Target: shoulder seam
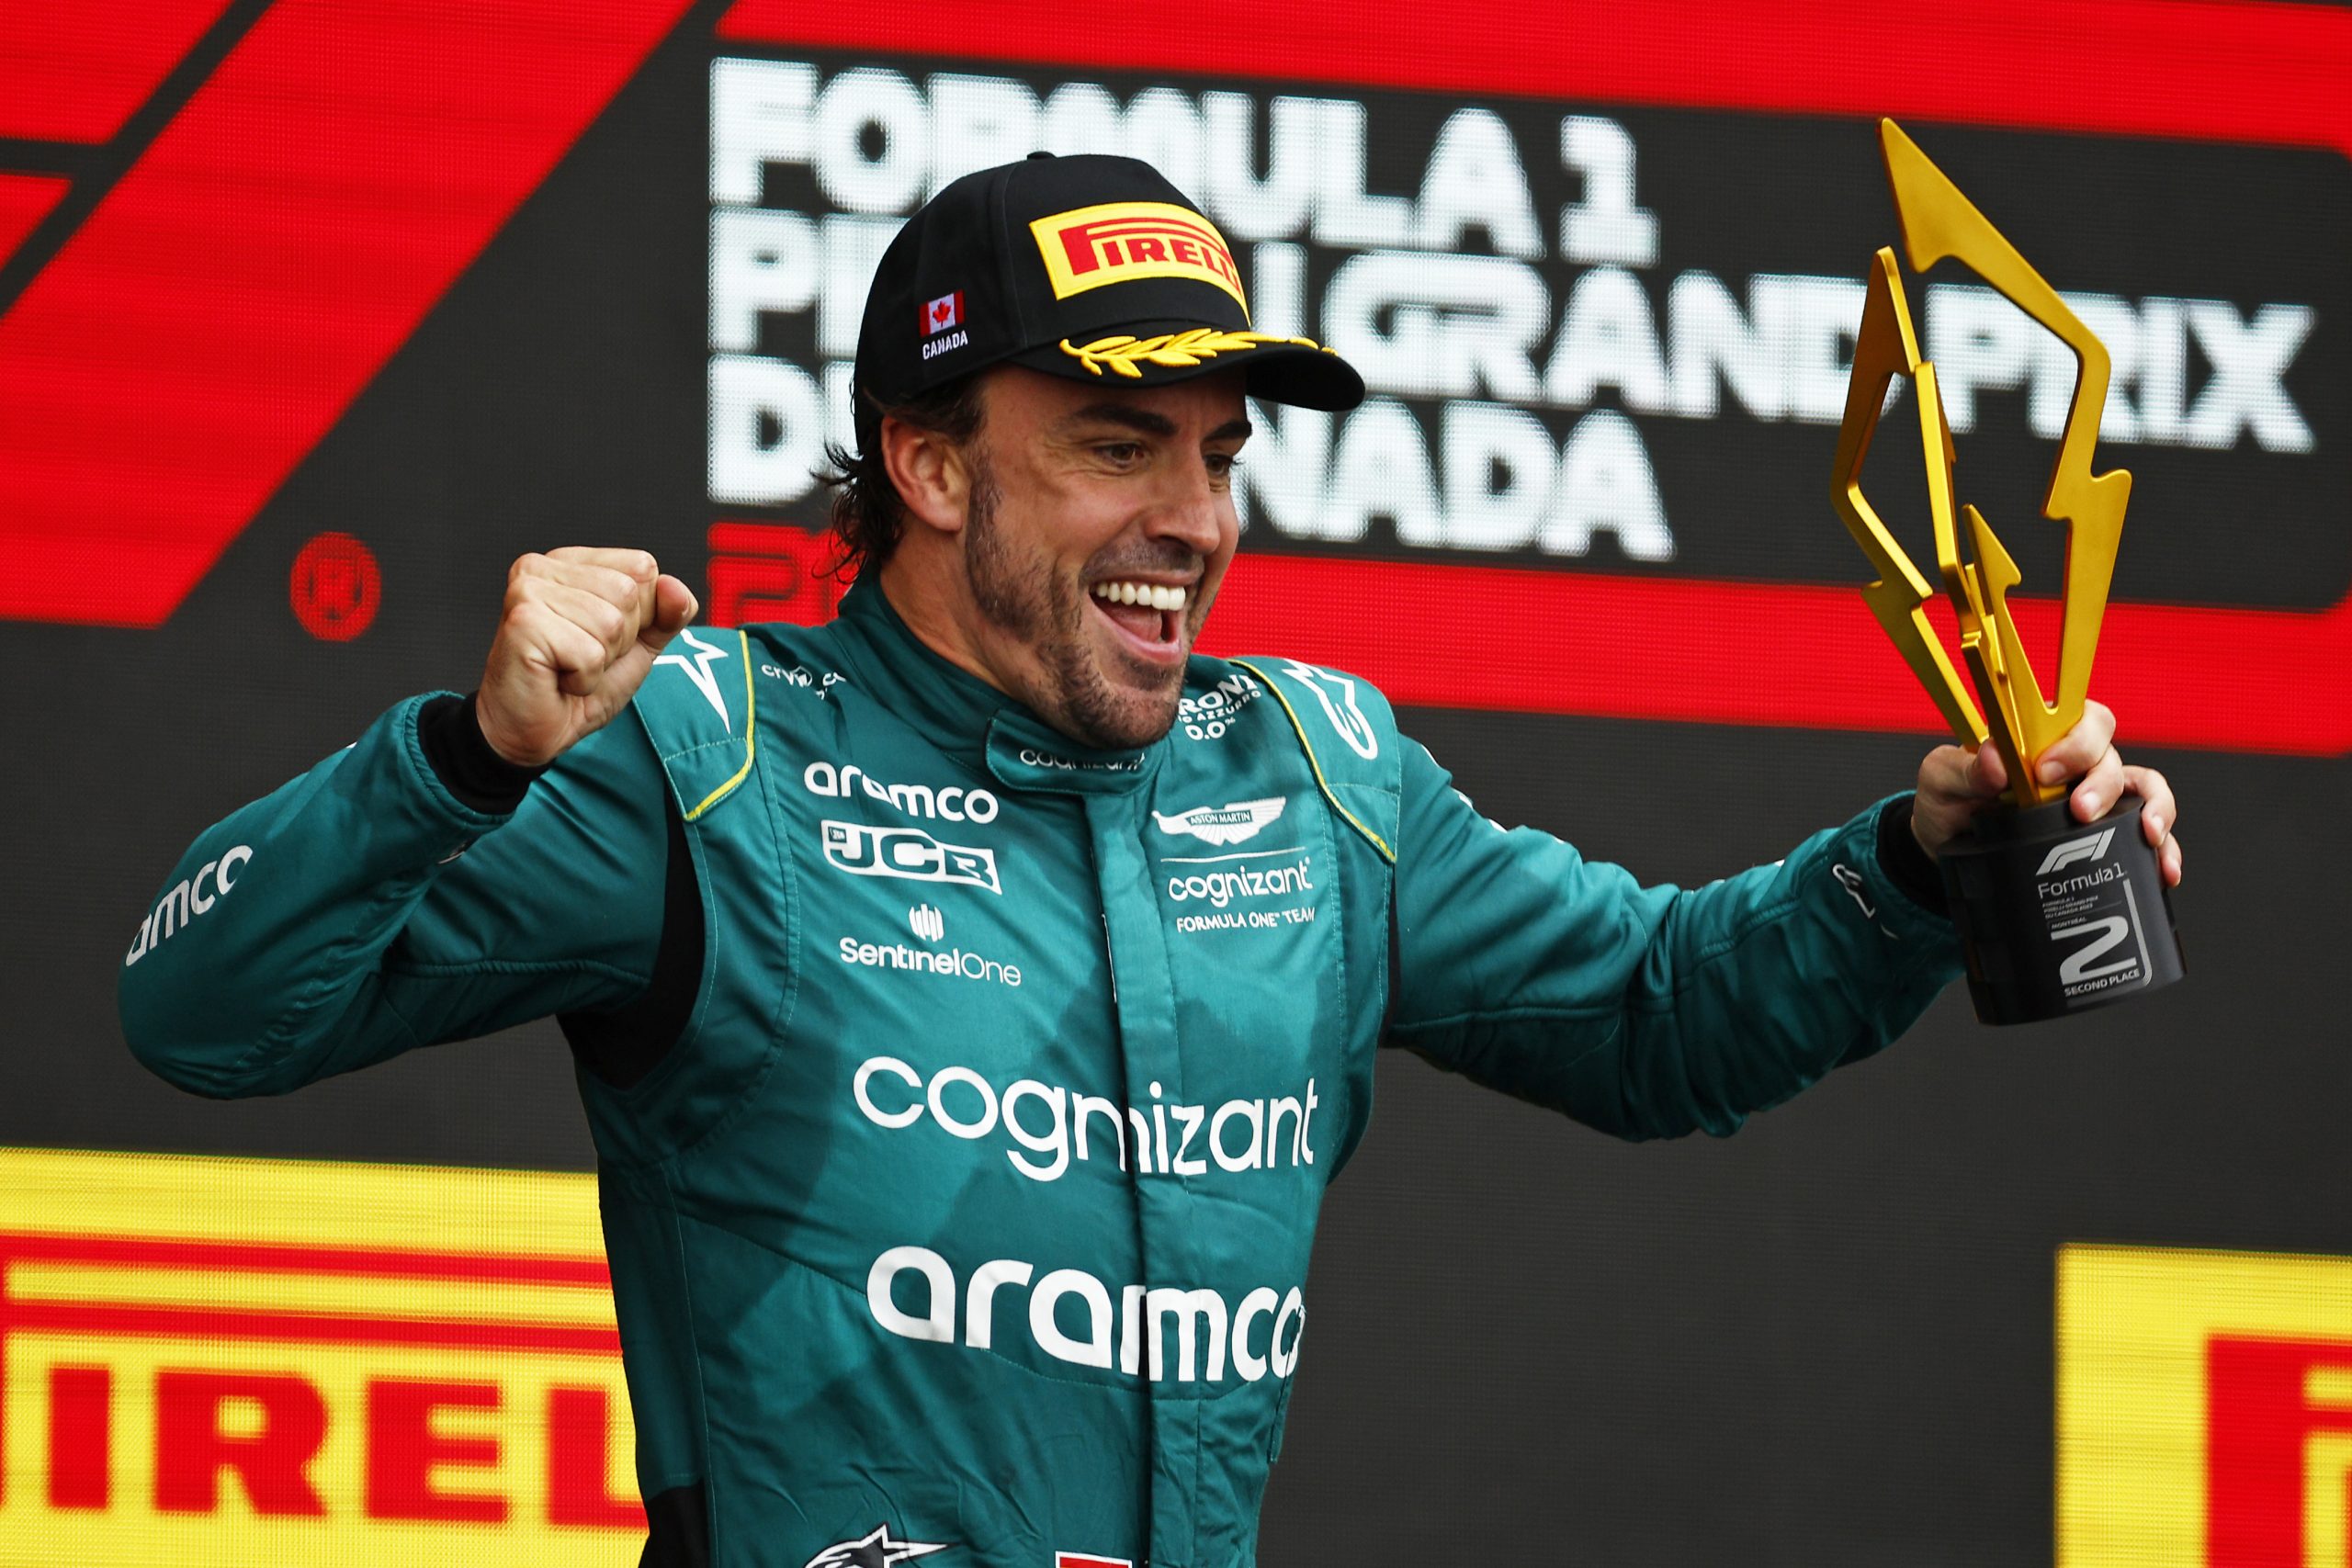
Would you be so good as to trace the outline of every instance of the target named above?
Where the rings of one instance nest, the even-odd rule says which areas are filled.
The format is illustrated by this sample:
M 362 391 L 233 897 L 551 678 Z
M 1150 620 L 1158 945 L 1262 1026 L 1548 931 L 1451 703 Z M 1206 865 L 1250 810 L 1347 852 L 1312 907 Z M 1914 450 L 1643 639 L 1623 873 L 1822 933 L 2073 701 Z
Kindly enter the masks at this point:
M 747 632 L 738 629 L 740 659 L 743 671 L 746 700 L 744 738 L 745 758 L 738 770 L 695 806 L 683 813 L 682 821 L 693 823 L 733 792 L 750 773 L 755 761 L 757 724 L 756 700 Z

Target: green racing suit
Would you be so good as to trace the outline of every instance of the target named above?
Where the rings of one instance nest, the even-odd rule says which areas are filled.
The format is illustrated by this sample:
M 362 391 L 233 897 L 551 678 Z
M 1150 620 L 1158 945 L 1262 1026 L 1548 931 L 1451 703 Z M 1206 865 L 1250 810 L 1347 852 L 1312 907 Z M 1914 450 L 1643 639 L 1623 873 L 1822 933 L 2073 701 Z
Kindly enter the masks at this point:
M 1180 1568 L 1246 1566 L 1303 1339 L 1308 1255 L 1322 1194 L 1367 1127 L 1375 1047 L 1385 1043 L 1623 1138 L 1720 1134 L 1894 1037 L 1961 968 L 1950 922 L 1923 903 L 1900 796 L 1806 840 L 1781 861 L 1692 890 L 1645 886 L 1550 835 L 1485 819 L 1364 682 L 1293 660 L 1193 659 L 1172 733 L 1136 751 L 1087 751 L 921 645 L 876 590 L 854 590 L 830 626 L 689 630 L 669 646 L 625 716 L 571 750 L 506 812 L 467 806 L 427 757 L 413 697 L 381 716 L 355 744 L 200 835 L 141 926 L 120 980 L 126 1036 L 153 1071 L 207 1096 L 263 1095 L 537 1016 L 624 1010 L 647 987 L 663 936 L 665 842 L 689 853 L 705 939 L 684 1027 L 641 1074 L 582 1070 L 655 1562 L 788 1567 L 906 1562 L 1046 1568 L 1062 1554 Z

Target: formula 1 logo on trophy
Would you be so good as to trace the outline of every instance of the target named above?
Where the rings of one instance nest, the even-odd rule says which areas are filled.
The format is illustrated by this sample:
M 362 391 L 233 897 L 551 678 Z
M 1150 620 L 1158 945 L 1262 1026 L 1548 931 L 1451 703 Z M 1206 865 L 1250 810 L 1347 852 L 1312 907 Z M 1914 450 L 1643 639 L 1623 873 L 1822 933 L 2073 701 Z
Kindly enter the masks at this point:
M 2131 486 L 2128 471 L 2090 472 L 2111 372 L 2109 352 L 2052 288 L 1893 120 L 1881 120 L 1881 141 L 1907 256 L 1915 273 L 1948 257 L 1961 262 L 2067 344 L 2080 367 L 2043 512 L 2067 527 L 2056 699 L 2048 701 L 2025 652 L 2006 596 L 2022 574 L 1975 505 L 1954 505 L 1954 450 L 1932 363 L 1921 357 L 1893 248 L 1874 254 L 1833 473 L 1832 505 L 1881 576 L 1862 596 L 1966 748 L 1994 739 L 2012 782 L 2001 803 L 1941 851 L 1939 867 L 1967 960 L 1970 992 L 1981 1021 L 2006 1024 L 2063 1016 L 2150 991 L 2180 978 L 2184 968 L 2158 860 L 2139 829 L 2140 796 L 2126 794 L 2098 823 L 2075 823 L 2067 806 L 2068 783 L 2039 784 L 2032 762 L 2081 718 Z M 1932 590 L 1860 491 L 1860 474 L 1895 376 L 1908 377 L 1916 389 L 1938 569 L 1954 607 L 1975 699 L 1929 626 L 1923 606 Z

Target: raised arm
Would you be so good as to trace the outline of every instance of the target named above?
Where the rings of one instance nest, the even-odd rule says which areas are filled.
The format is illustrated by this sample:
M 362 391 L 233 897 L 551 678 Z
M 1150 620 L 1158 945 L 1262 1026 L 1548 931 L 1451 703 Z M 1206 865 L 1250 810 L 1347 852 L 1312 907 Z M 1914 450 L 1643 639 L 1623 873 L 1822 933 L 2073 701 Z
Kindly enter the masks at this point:
M 537 1015 L 621 1006 L 645 988 L 660 945 L 667 841 L 665 783 L 649 741 L 635 723 L 604 728 L 631 697 L 662 644 L 693 615 L 692 595 L 639 552 L 562 551 L 517 562 L 476 706 L 452 697 L 408 699 L 382 716 L 352 746 L 200 834 L 141 921 L 120 971 L 119 1003 L 127 1040 L 143 1063 L 181 1088 L 216 1096 L 277 1093 L 422 1045 L 490 1032 Z

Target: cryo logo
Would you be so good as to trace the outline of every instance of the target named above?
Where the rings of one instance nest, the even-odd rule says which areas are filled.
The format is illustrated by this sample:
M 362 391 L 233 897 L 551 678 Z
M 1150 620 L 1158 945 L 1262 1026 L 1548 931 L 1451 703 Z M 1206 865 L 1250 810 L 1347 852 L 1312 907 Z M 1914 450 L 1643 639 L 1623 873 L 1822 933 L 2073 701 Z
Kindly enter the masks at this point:
M 2044 875 L 2067 865 L 2086 861 L 2096 861 L 2104 858 L 2116 829 L 2111 827 L 2103 831 L 2069 840 L 2053 848 L 2040 865 L 2036 874 Z
M 828 818 L 820 823 L 823 855 L 835 868 L 849 874 L 974 886 L 1001 896 L 1001 889 L 992 850 L 945 843 L 922 830 L 909 828 L 883 828 Z

